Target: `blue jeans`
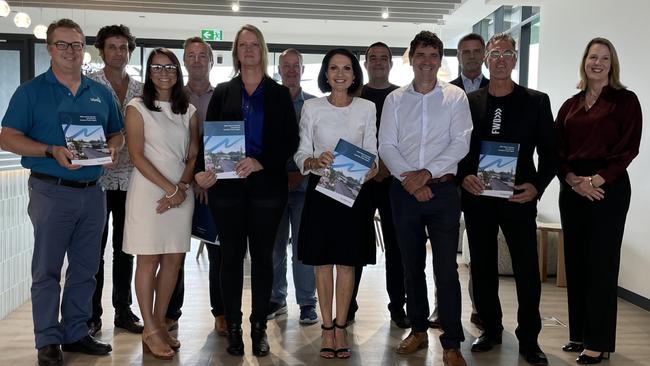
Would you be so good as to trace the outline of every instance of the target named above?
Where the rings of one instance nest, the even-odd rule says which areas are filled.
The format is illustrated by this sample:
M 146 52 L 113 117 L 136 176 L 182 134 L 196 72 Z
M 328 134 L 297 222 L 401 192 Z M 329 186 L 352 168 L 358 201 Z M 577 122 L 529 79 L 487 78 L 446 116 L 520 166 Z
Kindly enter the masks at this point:
M 100 261 L 101 241 L 106 213 L 105 194 L 99 185 L 83 188 L 72 188 L 55 184 L 31 177 L 28 184 L 30 198 L 28 212 L 34 228 L 34 250 L 32 260 L 32 284 L 31 288 L 33 317 L 36 349 L 52 344 L 74 343 L 88 334 L 87 321 L 91 318 L 92 306 L 92 297 L 96 286 L 95 275 L 98 270 Z M 62 302 L 59 302 L 61 291 L 60 283 L 61 271 L 66 253 L 69 264 L 66 271 Z
M 278 230 L 274 247 L 273 260 L 273 285 L 271 297 L 271 301 L 277 303 L 282 303 L 286 302 L 287 292 L 287 281 L 286 277 L 287 265 L 287 248 L 289 236 L 289 226 L 291 229 L 292 267 L 296 296 L 296 300 L 299 306 L 312 305 L 316 305 L 315 283 L 314 266 L 305 265 L 299 260 L 297 252 L 298 244 L 297 242 L 301 218 L 305 197 L 305 191 L 293 191 L 289 193 L 287 206 L 282 216 Z

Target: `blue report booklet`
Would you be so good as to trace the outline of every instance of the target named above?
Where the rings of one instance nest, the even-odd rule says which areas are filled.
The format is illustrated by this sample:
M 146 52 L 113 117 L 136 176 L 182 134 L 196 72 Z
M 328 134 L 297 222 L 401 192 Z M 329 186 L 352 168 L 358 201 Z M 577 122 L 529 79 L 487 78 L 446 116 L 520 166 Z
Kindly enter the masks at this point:
M 59 116 L 61 124 L 65 137 L 66 145 L 73 155 L 72 164 L 87 166 L 91 166 L 107 164 L 112 162 L 112 158 L 108 146 L 103 126 L 97 122 L 97 115 L 83 115 L 71 113 L 60 113 Z
M 512 196 L 514 191 L 516 169 L 519 150 L 519 143 L 512 143 L 489 141 L 482 141 L 481 145 L 477 175 L 483 182 L 485 189 L 481 195 L 504 198 L 508 198 Z
M 360 191 L 366 175 L 375 160 L 375 155 L 340 138 L 333 152 L 334 158 L 332 165 L 326 168 L 317 185 L 316 190 L 344 204 L 349 207 L 352 207 Z
M 245 158 L 245 132 L 244 121 L 205 121 L 203 126 L 204 136 L 204 149 L 205 167 L 206 171 L 210 170 L 214 172 L 218 179 L 233 179 L 240 178 L 235 171 L 235 165 L 241 160 Z

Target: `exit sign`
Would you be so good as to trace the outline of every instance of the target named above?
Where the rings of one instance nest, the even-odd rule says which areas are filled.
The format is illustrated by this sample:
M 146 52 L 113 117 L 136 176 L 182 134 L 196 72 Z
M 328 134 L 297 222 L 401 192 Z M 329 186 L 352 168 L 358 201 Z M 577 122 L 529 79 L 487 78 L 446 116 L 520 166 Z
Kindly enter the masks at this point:
M 222 30 L 214 29 L 202 29 L 201 32 L 201 38 L 205 41 L 222 41 L 223 39 L 223 32 Z

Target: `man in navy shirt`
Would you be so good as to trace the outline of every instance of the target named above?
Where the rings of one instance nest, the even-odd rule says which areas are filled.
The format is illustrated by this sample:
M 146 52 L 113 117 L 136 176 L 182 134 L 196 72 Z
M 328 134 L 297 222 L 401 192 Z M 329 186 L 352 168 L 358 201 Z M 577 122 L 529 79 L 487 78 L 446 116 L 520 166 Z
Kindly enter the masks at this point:
M 22 156 L 22 166 L 32 171 L 29 181 L 30 200 L 28 210 L 34 229 L 35 242 L 32 263 L 32 304 L 35 338 L 39 365 L 63 365 L 63 356 L 61 350 L 96 355 L 106 355 L 112 350 L 111 345 L 99 342 L 89 335 L 87 323 L 91 315 L 91 299 L 95 286 L 95 275 L 99 267 L 101 240 L 105 217 L 105 195 L 97 180 L 103 171 L 101 166 L 82 166 L 70 163 L 74 154 L 67 148 L 61 121 L 93 121 L 87 125 L 102 126 L 114 163 L 117 153 L 124 144 L 122 118 L 117 105 L 108 89 L 82 75 L 81 68 L 84 52 L 85 38 L 78 24 L 68 19 L 61 19 L 47 27 L 47 49 L 51 59 L 51 69 L 20 86 L 13 95 L 3 120 L 0 135 L 0 148 Z M 68 259 L 62 304 L 60 286 L 61 270 L 66 254 Z

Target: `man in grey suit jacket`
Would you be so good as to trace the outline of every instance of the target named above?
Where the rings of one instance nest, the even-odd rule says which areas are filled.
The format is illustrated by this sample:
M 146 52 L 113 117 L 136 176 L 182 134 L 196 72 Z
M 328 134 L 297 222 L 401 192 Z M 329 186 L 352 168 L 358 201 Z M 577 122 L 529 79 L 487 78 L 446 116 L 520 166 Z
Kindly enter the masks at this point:
M 462 37 L 458 44 L 457 51 L 457 56 L 461 70 L 460 76 L 449 83 L 459 87 L 467 93 L 475 91 L 488 85 L 489 81 L 482 73 L 481 69 L 485 51 L 485 42 L 481 35 L 474 32 Z

